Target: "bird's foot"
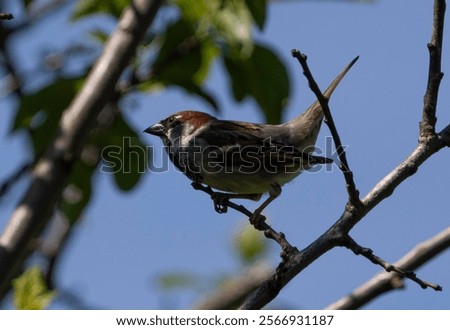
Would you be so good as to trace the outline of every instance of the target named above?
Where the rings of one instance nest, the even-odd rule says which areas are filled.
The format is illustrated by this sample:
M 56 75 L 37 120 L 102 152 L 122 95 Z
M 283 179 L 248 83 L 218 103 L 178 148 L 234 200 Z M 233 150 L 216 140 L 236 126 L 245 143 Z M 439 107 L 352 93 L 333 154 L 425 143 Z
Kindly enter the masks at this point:
M 256 201 L 260 199 L 261 198 L 261 194 L 234 194 L 219 192 L 215 192 L 213 191 L 211 195 L 212 200 L 213 199 L 215 211 L 219 213 L 226 213 L 228 209 L 228 205 L 227 204 L 229 203 L 230 199 L 247 199 Z M 212 190 L 209 186 L 208 188 L 210 188 L 212 192 Z
M 199 190 L 203 191 L 209 195 L 213 201 L 215 211 L 221 214 L 228 212 L 228 204 L 230 201 L 230 199 L 247 199 L 257 201 L 261 198 L 261 194 L 236 194 L 220 192 L 214 191 L 210 186 L 206 186 L 198 182 L 192 182 L 192 186 L 195 190 Z
M 250 217 L 249 220 L 251 225 L 253 225 L 257 230 L 261 230 L 263 229 L 262 224 L 265 222 L 266 218 L 263 214 L 258 213 L 254 212 Z
M 215 211 L 220 214 L 225 213 L 228 211 L 228 204 L 230 197 L 230 195 L 225 193 L 219 192 L 213 192 L 211 195 L 212 201 L 213 199 L 214 207 Z
M 282 190 L 281 186 L 277 183 L 272 183 L 269 192 L 269 197 L 255 210 L 250 218 L 250 222 L 256 229 L 260 229 L 261 227 L 261 223 L 265 221 L 266 217 L 260 213 L 274 200 L 278 197 L 279 197 L 282 191 Z
M 227 202 L 228 204 L 229 198 L 229 194 L 218 192 L 213 191 L 211 187 L 202 185 L 201 183 L 197 182 L 192 182 L 192 186 L 195 190 L 199 190 L 203 191 L 209 195 L 211 195 L 210 196 L 214 203 L 214 208 L 216 212 L 221 213 L 226 213 L 228 209 Z

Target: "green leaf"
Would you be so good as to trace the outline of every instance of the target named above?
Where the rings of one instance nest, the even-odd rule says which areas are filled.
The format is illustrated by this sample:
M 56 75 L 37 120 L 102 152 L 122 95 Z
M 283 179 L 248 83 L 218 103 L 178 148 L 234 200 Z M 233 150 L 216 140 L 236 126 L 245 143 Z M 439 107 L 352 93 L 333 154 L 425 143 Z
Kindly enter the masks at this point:
M 13 124 L 12 131 L 18 130 L 20 128 L 30 128 L 32 141 L 35 153 L 36 154 L 43 150 L 53 138 L 58 125 L 59 120 L 63 111 L 69 104 L 83 84 L 85 78 L 76 78 L 70 79 L 62 78 L 32 94 L 24 96 L 21 100 L 20 106 L 16 114 Z
M 28 7 L 32 2 L 33 4 L 34 0 L 25 0 L 23 1 L 25 6 L 26 7 Z
M 243 0 L 230 0 L 224 1 L 216 0 L 221 3 L 216 16 L 214 18 L 214 24 L 217 30 L 217 33 L 219 37 L 219 42 L 222 38 L 225 42 L 225 46 L 229 49 L 224 50 L 234 54 L 241 54 L 242 56 L 246 56 L 253 50 L 252 27 L 252 15 Z
M 179 7 L 183 19 L 187 21 L 194 28 L 196 37 L 202 40 L 208 39 L 218 47 L 220 47 L 224 53 L 228 53 L 241 54 L 245 55 L 250 53 L 253 46 L 252 33 L 252 14 L 243 0 L 196 0 L 194 6 L 191 1 L 181 0 L 172 0 L 171 2 Z
M 119 17 L 124 9 L 130 4 L 130 0 L 82 0 L 78 1 L 71 18 L 75 20 L 96 14 L 101 13 L 109 14 L 115 17 Z
M 152 76 L 151 80 L 141 85 L 141 90 L 145 88 L 149 90 L 156 86 L 163 86 L 176 85 L 184 89 L 188 92 L 198 95 L 206 101 L 215 109 L 217 109 L 217 103 L 213 97 L 202 88 L 202 84 L 210 70 L 211 65 L 218 52 L 214 44 L 207 40 L 200 40 L 194 35 L 194 31 L 191 25 L 187 22 L 181 19 L 168 26 L 159 52 L 155 60 L 152 65 Z
M 186 288 L 191 288 L 196 287 L 199 283 L 200 279 L 198 277 L 191 274 L 180 272 L 174 272 L 172 273 L 167 273 L 158 277 L 157 279 L 157 283 L 160 288 L 164 290 Z
M 244 263 L 248 264 L 254 261 L 263 257 L 268 248 L 267 241 L 260 232 L 256 230 L 250 225 L 246 224 L 244 228 L 240 229 L 236 235 L 234 240 L 237 251 L 240 258 Z
M 218 7 L 218 0 L 196 0 L 194 6 L 191 1 L 181 0 L 172 0 L 168 3 L 170 3 L 176 6 L 180 9 L 183 19 L 191 22 L 192 23 L 197 22 L 200 26 L 200 20 L 204 19 L 208 19 L 208 17 L 212 16 L 216 10 L 213 8 Z
M 75 163 L 69 176 L 67 184 L 64 189 L 60 203 L 59 208 L 68 219 L 70 224 L 74 224 L 80 217 L 82 213 L 88 204 L 92 193 L 92 176 L 96 171 L 96 166 L 92 164 L 87 164 L 81 159 Z
M 112 174 L 119 189 L 126 191 L 133 189 L 146 171 L 150 154 L 134 130 L 128 124 L 120 113 L 116 113 L 114 117 L 112 124 L 105 129 L 97 128 L 90 137 L 81 155 L 81 159 L 74 164 L 72 171 L 67 184 L 63 192 L 61 201 L 59 207 L 72 224 L 77 221 L 89 202 L 92 194 L 92 178 L 97 172 L 97 157 L 101 157 L 103 161 L 100 171 Z
M 245 0 L 245 2 L 252 15 L 254 20 L 260 29 L 261 30 L 263 29 L 265 22 L 266 18 L 267 0 Z
M 46 308 L 56 296 L 56 292 L 54 291 L 48 290 L 40 270 L 38 267 L 30 267 L 19 277 L 11 282 L 14 290 L 13 297 L 14 306 L 18 309 L 27 310 L 41 310 Z
M 153 74 L 159 80 L 163 82 L 179 84 L 187 81 L 199 84 L 203 82 L 209 70 L 211 64 L 217 53 L 215 46 L 210 42 L 200 40 L 196 37 L 192 26 L 183 20 L 178 20 L 167 27 L 162 45 L 152 66 Z
M 253 97 L 263 111 L 268 123 L 275 124 L 280 122 L 282 112 L 287 103 L 290 91 L 288 74 L 286 68 L 276 54 L 269 49 L 261 45 L 255 45 L 254 50 L 248 59 L 232 57 L 224 57 L 224 63 L 230 77 L 233 94 L 237 101 L 242 101 L 248 96 Z
M 107 32 L 103 31 L 100 29 L 95 29 L 90 32 L 91 37 L 96 41 L 102 44 L 104 44 L 107 40 L 109 36 L 109 35 Z
M 149 162 L 150 153 L 135 131 L 130 127 L 121 114 L 117 114 L 113 124 L 104 132 L 98 132 L 91 142 L 104 146 L 101 157 L 103 162 L 100 170 L 105 173 L 109 173 L 114 175 L 115 182 L 120 190 L 128 191 L 135 187 L 144 173 L 146 173 Z
M 213 96 L 200 86 L 193 84 L 185 84 L 183 87 L 186 91 L 192 94 L 194 94 L 200 97 L 210 105 L 213 109 L 217 111 L 219 110 L 219 106 L 217 102 Z

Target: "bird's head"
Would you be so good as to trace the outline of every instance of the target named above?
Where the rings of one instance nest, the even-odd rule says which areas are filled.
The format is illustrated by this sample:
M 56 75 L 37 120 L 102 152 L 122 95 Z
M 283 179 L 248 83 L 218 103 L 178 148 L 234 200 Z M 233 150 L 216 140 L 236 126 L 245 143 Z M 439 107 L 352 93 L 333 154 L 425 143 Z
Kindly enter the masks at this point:
M 160 137 L 163 141 L 164 145 L 168 146 L 173 145 L 177 139 L 181 145 L 187 145 L 191 139 L 195 137 L 199 132 L 208 127 L 210 123 L 217 119 L 209 114 L 197 111 L 187 110 L 175 113 L 155 124 L 145 129 L 144 132 L 150 134 Z

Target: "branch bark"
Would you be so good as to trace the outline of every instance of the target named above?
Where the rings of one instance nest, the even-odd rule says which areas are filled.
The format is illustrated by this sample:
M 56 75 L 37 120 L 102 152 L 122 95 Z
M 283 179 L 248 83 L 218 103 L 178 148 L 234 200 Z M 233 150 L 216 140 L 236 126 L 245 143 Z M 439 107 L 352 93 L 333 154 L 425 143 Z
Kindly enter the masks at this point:
M 115 86 L 119 78 L 131 59 L 138 44 L 153 20 L 164 0 L 135 0 L 124 12 L 119 20 L 118 26 L 106 43 L 102 54 L 90 72 L 83 87 L 63 114 L 55 137 L 33 169 L 31 183 L 22 200 L 13 213 L 3 233 L 0 237 L 0 295 L 4 294 L 9 285 L 11 279 L 18 270 L 29 252 L 29 243 L 41 232 L 48 220 L 72 167 L 99 112 L 108 102 L 114 93 Z
M 246 270 L 245 273 L 238 276 L 227 281 L 217 289 L 214 293 L 207 296 L 202 299 L 194 305 L 194 309 L 205 310 L 215 310 L 232 309 L 239 305 L 247 295 L 269 278 L 271 274 L 271 267 L 270 267 L 263 263 L 257 263 Z
M 428 139 L 435 135 L 436 113 L 438 94 L 440 83 L 443 77 L 443 73 L 441 71 L 441 61 L 442 53 L 443 33 L 445 17 L 446 4 L 445 0 L 436 0 L 434 3 L 433 18 L 433 29 L 430 43 L 428 43 L 429 57 L 429 68 L 428 81 L 424 98 L 424 109 L 420 126 L 420 139 Z

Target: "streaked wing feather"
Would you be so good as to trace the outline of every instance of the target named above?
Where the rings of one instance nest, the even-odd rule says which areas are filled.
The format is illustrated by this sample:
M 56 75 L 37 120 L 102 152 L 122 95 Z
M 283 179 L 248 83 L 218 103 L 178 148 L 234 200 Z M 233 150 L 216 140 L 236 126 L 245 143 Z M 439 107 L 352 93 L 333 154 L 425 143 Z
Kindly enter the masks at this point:
M 196 137 L 199 139 L 203 139 L 208 145 L 217 146 L 225 146 L 225 147 L 237 145 L 261 145 L 261 125 L 257 124 L 244 123 L 232 121 L 215 120 L 210 126 L 207 132 L 202 132 Z
M 212 123 L 207 133 L 201 133 L 196 137 L 203 140 L 210 146 L 217 146 L 217 152 L 208 155 L 210 160 L 228 166 L 232 164 L 234 167 L 239 166 L 250 167 L 251 160 L 255 161 L 259 159 L 260 163 L 270 161 L 271 167 L 278 168 L 284 168 L 288 166 L 296 167 L 301 166 L 310 167 L 319 164 L 332 163 L 331 159 L 305 153 L 292 146 L 288 146 L 280 142 L 269 139 L 264 140 L 262 136 L 262 125 L 256 124 L 217 120 Z M 245 155 L 241 154 L 245 151 Z

